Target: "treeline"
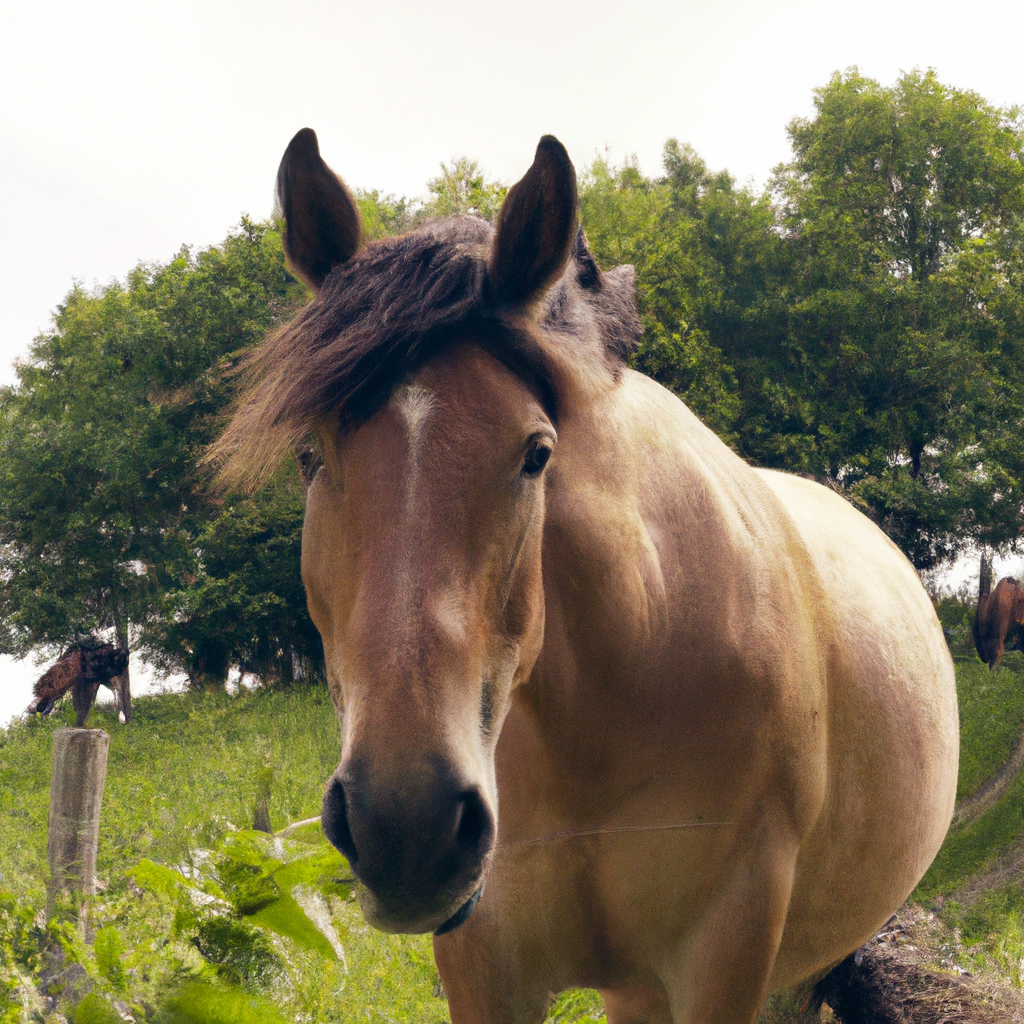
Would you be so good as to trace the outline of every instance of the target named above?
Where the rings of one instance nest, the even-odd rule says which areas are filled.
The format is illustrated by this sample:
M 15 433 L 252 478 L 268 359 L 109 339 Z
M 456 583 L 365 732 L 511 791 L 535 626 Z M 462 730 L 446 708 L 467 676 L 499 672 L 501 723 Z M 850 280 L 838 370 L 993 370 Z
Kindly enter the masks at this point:
M 635 365 L 672 389 L 752 463 L 809 474 L 842 492 L 882 526 L 921 570 L 942 565 L 973 543 L 1003 550 L 1018 543 L 1024 511 L 1024 176 L 1021 115 L 914 71 L 887 88 L 850 70 L 815 93 L 815 116 L 789 124 L 793 154 L 761 191 L 739 186 L 727 172 L 713 173 L 691 148 L 669 140 L 661 176 L 647 177 L 632 161 L 617 167 L 598 159 L 580 175 L 581 217 L 601 265 L 635 264 L 645 331 Z M 197 253 L 185 249 L 167 265 L 140 265 L 125 281 L 92 294 L 73 288 L 19 370 L 17 384 L 0 392 L 0 653 L 63 645 L 82 633 L 108 629 L 166 669 L 184 670 L 195 683 L 221 682 L 232 665 L 271 683 L 319 673 L 319 642 L 307 615 L 298 570 L 303 497 L 292 466 L 256 496 L 216 497 L 200 460 L 232 397 L 233 368 L 252 345 L 306 301 L 302 286 L 286 271 L 277 226 L 246 221 L 222 245 Z M 370 239 L 398 233 L 429 217 L 468 212 L 492 218 L 506 191 L 467 159 L 443 168 L 422 204 L 366 191 L 358 195 Z

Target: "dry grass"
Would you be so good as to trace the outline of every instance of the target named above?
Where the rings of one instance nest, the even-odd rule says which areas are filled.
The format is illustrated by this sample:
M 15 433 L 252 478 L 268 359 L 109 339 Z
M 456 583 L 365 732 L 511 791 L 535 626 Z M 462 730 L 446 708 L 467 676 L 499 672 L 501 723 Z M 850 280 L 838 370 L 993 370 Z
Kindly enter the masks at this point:
M 818 988 L 840 1024 L 1017 1024 L 1024 1021 L 1024 994 L 992 973 L 976 973 L 959 966 L 959 939 L 935 915 L 912 906 L 904 907 L 875 937 L 831 973 Z

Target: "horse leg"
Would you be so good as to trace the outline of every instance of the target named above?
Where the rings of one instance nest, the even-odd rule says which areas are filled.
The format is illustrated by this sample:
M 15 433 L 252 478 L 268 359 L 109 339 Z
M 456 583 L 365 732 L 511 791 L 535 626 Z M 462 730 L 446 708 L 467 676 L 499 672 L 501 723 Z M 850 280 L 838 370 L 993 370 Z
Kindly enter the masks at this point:
M 132 719 L 131 695 L 129 677 L 127 670 L 123 673 L 112 677 L 107 685 L 113 690 L 115 701 L 115 708 L 119 714 L 120 721 L 126 722 Z
M 771 844 L 754 843 L 751 857 L 733 866 L 732 875 L 705 919 L 689 934 L 677 960 L 667 964 L 662 979 L 668 993 L 674 1024 L 755 1024 L 768 994 L 769 984 L 784 929 L 793 882 L 797 848 L 787 849 Z
M 475 917 L 455 931 L 434 939 L 434 957 L 447 999 L 451 1024 L 542 1024 L 552 998 L 548 989 L 539 979 L 544 972 L 541 963 L 532 964 L 533 970 L 528 969 L 516 947 L 505 949 L 500 939 L 510 937 L 477 918 L 478 910 Z
M 613 990 L 601 990 L 600 994 L 604 1001 L 608 1024 L 672 1024 L 671 1012 L 667 994 L 662 986 L 637 985 Z
M 72 686 L 72 701 L 76 716 L 76 728 L 84 728 L 88 714 L 94 702 L 99 686 L 98 681 L 79 678 Z

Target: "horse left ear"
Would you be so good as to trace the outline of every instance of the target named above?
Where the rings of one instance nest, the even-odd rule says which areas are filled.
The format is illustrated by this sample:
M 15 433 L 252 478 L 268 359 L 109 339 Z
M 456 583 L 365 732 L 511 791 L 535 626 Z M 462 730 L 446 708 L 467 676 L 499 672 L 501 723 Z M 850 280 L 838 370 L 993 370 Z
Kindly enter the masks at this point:
M 295 135 L 284 153 L 277 176 L 277 196 L 285 221 L 284 248 L 295 273 L 316 291 L 320 288 L 333 268 L 347 261 L 360 248 L 362 232 L 361 218 L 354 200 L 343 183 L 321 158 L 316 133 L 307 127 Z
M 500 211 L 489 266 L 490 284 L 495 301 L 505 305 L 524 305 L 538 296 L 561 275 L 570 254 L 576 234 L 578 211 L 576 175 L 565 148 L 552 136 L 543 136 L 537 148 L 534 163 L 523 178 L 510 189 Z

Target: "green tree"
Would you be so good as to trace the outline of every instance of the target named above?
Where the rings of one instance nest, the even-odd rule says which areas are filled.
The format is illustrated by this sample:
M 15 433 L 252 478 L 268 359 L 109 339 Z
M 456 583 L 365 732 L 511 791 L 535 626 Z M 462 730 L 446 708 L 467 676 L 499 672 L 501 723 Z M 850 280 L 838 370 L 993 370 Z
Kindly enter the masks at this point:
M 168 670 L 184 668 L 194 685 L 223 685 L 232 666 L 267 683 L 287 684 L 319 675 L 322 658 L 321 640 L 306 611 L 305 595 L 299 571 L 305 498 L 294 465 L 287 465 L 256 495 L 231 495 L 195 536 L 188 559 L 182 559 L 161 605 L 161 611 L 145 628 L 145 638 L 154 662 Z
M 109 631 L 125 651 L 130 640 L 151 648 L 165 637 L 153 622 L 182 617 L 171 601 L 180 580 L 200 574 L 211 553 L 197 546 L 223 509 L 209 500 L 198 459 L 218 427 L 218 416 L 232 394 L 224 373 L 234 360 L 304 299 L 304 290 L 285 269 L 279 235 L 271 225 L 246 221 L 223 244 L 195 254 L 185 248 L 167 265 L 139 265 L 126 280 L 91 294 L 76 285 L 59 308 L 51 329 L 34 340 L 29 359 L 17 367 L 18 383 L 0 391 L 0 651 L 21 656 L 34 649 L 58 650 L 82 634 Z M 183 656 L 174 667 L 194 667 Z
M 932 72 L 903 75 L 892 87 L 883 87 L 852 70 L 816 92 L 816 115 L 789 125 L 795 159 L 779 169 L 763 195 L 738 187 L 726 172 L 713 173 L 692 149 L 671 139 L 664 149 L 664 175 L 647 179 L 631 161 L 616 169 L 599 159 L 580 177 L 583 221 L 599 263 L 636 265 L 645 331 L 634 363 L 678 393 L 713 428 L 751 462 L 808 474 L 843 492 L 879 523 L 921 569 L 940 564 L 974 541 L 998 548 L 1017 542 L 1024 503 L 1024 381 L 1021 377 L 1024 174 L 1019 111 L 995 109 L 975 94 L 943 86 Z
M 632 160 L 615 169 L 599 158 L 581 177 L 581 216 L 597 261 L 607 268 L 624 263 L 634 264 L 645 333 L 634 364 L 670 388 L 727 441 L 736 445 L 741 412 L 738 373 L 759 350 L 750 314 L 763 295 L 773 293 L 766 283 L 772 276 L 779 243 L 770 202 L 738 187 L 726 172 L 713 173 L 691 148 L 671 139 L 663 150 L 664 176 L 647 179 Z
M 429 200 L 418 210 L 418 220 L 462 214 L 470 214 L 491 221 L 497 214 L 507 192 L 507 186 L 488 180 L 477 162 L 465 157 L 458 157 L 449 164 L 441 164 L 441 174 L 428 182 Z
M 763 334 L 777 345 L 777 356 L 744 379 L 741 449 L 760 462 L 812 473 L 859 502 L 923 569 L 950 559 L 973 540 L 1001 546 L 1018 538 L 1022 503 L 1018 427 L 1024 415 L 1024 384 L 1018 370 L 1024 333 L 1020 314 L 1021 218 L 1024 213 L 1024 171 L 1020 159 L 1024 136 L 1018 111 L 993 108 L 975 94 L 943 86 L 932 72 L 911 72 L 887 88 L 850 70 L 816 92 L 816 116 L 789 125 L 795 160 L 777 172 L 773 185 L 788 268 L 784 334 L 776 314 Z
M 369 241 L 374 241 L 408 231 L 413 226 L 417 205 L 404 197 L 398 198 L 391 194 L 384 194 L 377 190 L 362 190 L 356 189 L 355 196 L 363 221 L 364 237 Z

